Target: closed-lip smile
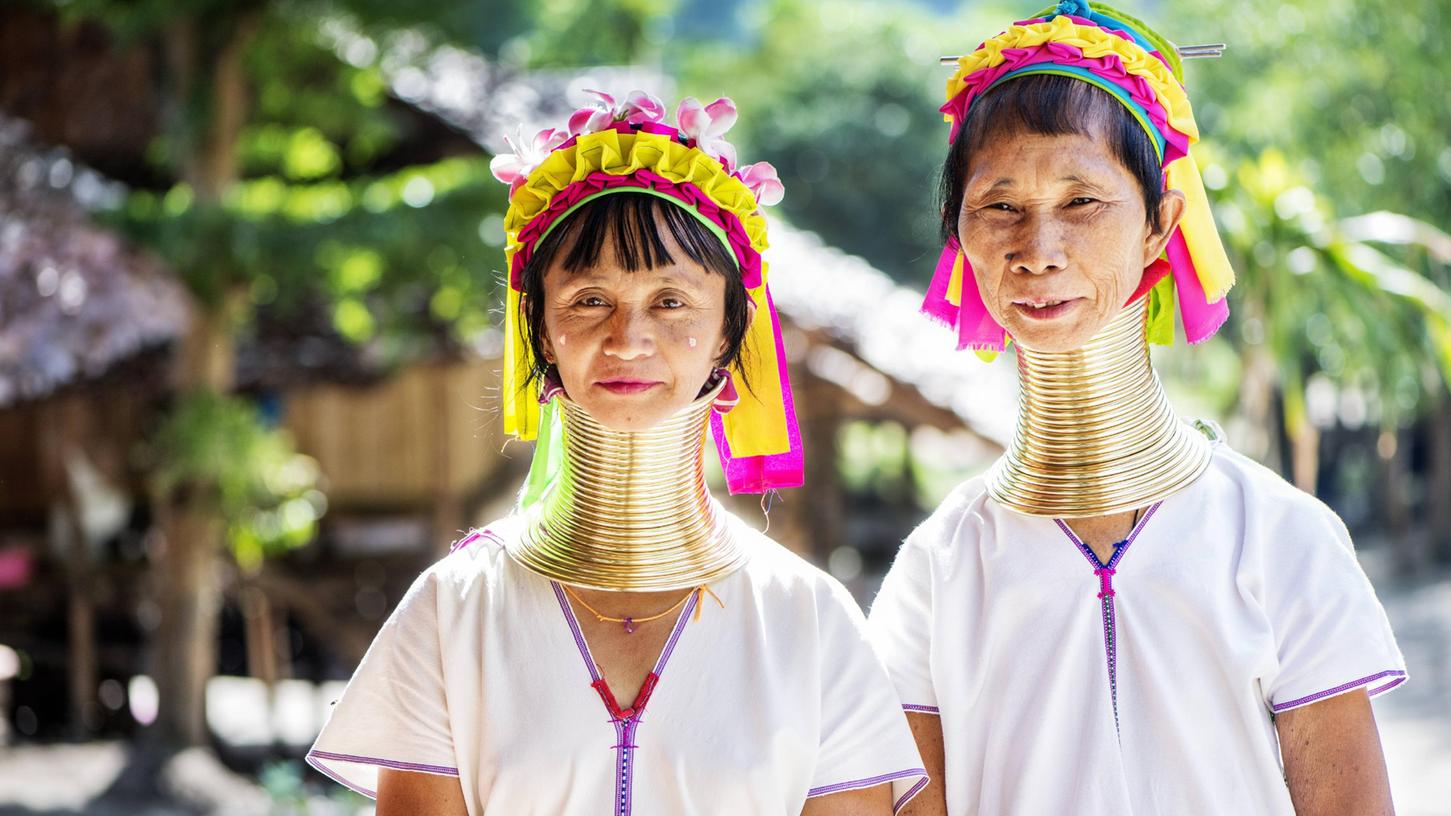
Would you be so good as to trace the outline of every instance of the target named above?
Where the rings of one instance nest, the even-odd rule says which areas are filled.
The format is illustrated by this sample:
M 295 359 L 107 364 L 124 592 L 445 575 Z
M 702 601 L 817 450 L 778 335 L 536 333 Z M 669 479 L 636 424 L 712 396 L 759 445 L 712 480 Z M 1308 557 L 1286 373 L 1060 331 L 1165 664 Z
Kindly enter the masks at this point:
M 616 394 L 634 394 L 643 392 L 663 383 L 659 381 L 647 380 L 635 378 L 625 378 L 621 377 L 598 381 L 596 385 Z

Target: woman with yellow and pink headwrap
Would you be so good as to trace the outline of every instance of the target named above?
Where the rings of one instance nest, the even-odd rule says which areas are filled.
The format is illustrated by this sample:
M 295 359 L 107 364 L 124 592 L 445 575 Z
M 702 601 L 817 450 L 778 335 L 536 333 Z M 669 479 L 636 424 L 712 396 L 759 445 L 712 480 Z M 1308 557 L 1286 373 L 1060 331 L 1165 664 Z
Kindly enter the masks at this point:
M 514 513 L 457 542 L 452 553 L 426 571 L 383 627 L 308 757 L 336 780 L 379 799 L 379 814 L 685 814 L 690 813 L 889 814 L 925 785 L 925 774 L 886 672 L 866 640 L 864 618 L 842 585 L 723 509 L 705 485 L 704 446 L 709 425 L 729 490 L 759 493 L 802 483 L 802 455 L 778 321 L 767 284 L 765 207 L 783 195 L 769 164 L 739 165 L 725 134 L 737 116 L 731 100 L 683 101 L 670 124 L 660 100 L 639 91 L 620 101 L 604 94 L 570 118 L 567 129 L 547 129 L 494 162 L 495 175 L 510 185 L 503 391 L 505 430 L 536 443 L 532 467 Z
M 1176 314 L 1190 343 L 1204 341 L 1225 323 L 1233 280 L 1190 149 L 1198 137 L 1176 46 L 1121 11 L 1067 0 L 987 40 L 956 63 L 942 110 L 952 128 L 941 188 L 944 253 L 922 309 L 955 331 L 957 347 L 990 355 L 1014 347 L 1021 394 L 1016 436 L 989 473 L 962 484 L 904 544 L 872 607 L 872 635 L 897 685 L 933 782 L 906 810 L 921 814 L 1266 814 L 1391 813 L 1390 794 L 1369 699 L 1405 681 L 1405 665 L 1383 610 L 1355 558 L 1345 527 L 1330 509 L 1230 448 L 1213 425 L 1179 420 L 1154 373 L 1148 345 L 1173 342 Z

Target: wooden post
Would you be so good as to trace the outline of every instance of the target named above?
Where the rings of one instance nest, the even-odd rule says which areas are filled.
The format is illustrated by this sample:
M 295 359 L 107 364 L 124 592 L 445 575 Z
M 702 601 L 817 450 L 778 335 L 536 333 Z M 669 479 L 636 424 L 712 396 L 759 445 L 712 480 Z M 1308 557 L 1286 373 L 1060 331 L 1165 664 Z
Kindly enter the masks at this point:
M 207 743 L 208 734 L 205 716 L 205 693 L 207 681 L 215 672 L 217 627 L 221 600 L 221 586 L 217 544 L 223 535 L 222 522 L 213 514 L 174 503 L 158 502 L 164 541 L 159 563 L 160 626 L 157 631 L 155 676 L 159 698 L 157 728 L 164 742 L 178 746 L 199 746 Z

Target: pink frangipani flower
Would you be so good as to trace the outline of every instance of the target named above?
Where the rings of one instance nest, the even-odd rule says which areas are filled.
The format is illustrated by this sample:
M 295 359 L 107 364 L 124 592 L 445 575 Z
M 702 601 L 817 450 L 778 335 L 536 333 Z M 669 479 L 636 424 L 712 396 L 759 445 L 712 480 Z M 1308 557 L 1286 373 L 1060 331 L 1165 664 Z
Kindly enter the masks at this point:
M 657 97 L 640 90 L 632 91 L 621 103 L 604 91 L 587 90 L 599 103 L 578 110 L 570 116 L 566 129 L 544 129 L 527 142 L 520 132 L 504 139 L 513 153 L 501 153 L 489 163 L 494 176 L 510 186 L 510 197 L 526 182 L 528 177 L 554 150 L 575 137 L 604 131 L 622 122 L 636 126 L 664 122 L 666 108 Z M 759 207 L 778 204 L 784 196 L 784 188 L 774 167 L 765 161 L 737 169 L 737 149 L 723 137 L 736 121 L 737 110 L 732 100 L 722 97 L 705 106 L 691 96 L 681 101 L 676 112 L 677 128 L 683 141 L 719 161 L 726 171 L 736 176 L 750 189 Z
M 571 137 L 602 131 L 614 121 L 615 100 L 613 96 L 602 91 L 586 89 L 586 93 L 595 96 L 604 106 L 591 106 L 578 109 L 568 118 L 567 129 Z
M 500 181 L 510 185 L 510 196 L 525 183 L 529 174 L 556 148 L 569 138 L 569 133 L 551 127 L 537 132 L 531 140 L 525 141 L 519 131 L 511 138 L 505 135 L 504 140 L 514 152 L 498 154 L 490 162 L 491 173 Z
M 614 114 L 609 110 L 590 107 L 578 109 L 568 118 L 567 129 L 570 136 L 578 136 L 602 131 L 612 123 Z
M 649 93 L 639 90 L 630 92 L 625 101 L 616 109 L 616 119 L 622 120 L 632 124 L 655 123 L 663 121 L 665 114 L 665 107 L 662 101 Z
M 763 161 L 740 167 L 736 175 L 752 192 L 759 206 L 774 206 L 784 198 L 784 187 L 773 165 Z
M 723 138 L 724 133 L 736 122 L 737 112 L 734 102 L 723 97 L 703 107 L 695 97 L 687 97 L 681 101 L 676 114 L 679 130 L 695 143 L 698 148 L 707 154 L 720 160 L 728 172 L 734 169 L 736 157 L 734 148 Z
M 569 118 L 568 129 L 570 135 L 575 136 L 603 131 L 616 122 L 623 121 L 633 124 L 652 123 L 662 121 L 665 113 L 664 105 L 659 99 L 643 91 L 632 91 L 623 102 L 617 103 L 613 95 L 597 90 L 586 90 L 602 103 L 604 107 L 594 106 L 579 109 Z

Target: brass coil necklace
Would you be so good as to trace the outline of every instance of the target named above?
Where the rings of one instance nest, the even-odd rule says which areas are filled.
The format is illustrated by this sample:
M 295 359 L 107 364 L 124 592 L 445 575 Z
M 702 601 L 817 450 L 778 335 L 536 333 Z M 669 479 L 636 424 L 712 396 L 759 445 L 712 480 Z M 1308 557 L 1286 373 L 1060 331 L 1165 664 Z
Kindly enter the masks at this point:
M 522 534 L 505 545 L 510 556 L 527 568 L 552 580 L 589 589 L 624 591 L 659 591 L 695 588 L 718 580 L 741 567 L 746 554 L 731 532 L 729 517 L 710 494 L 705 481 L 703 453 L 707 421 L 724 381 L 673 416 L 644 431 L 625 432 L 608 429 L 564 394 L 557 397 L 563 427 L 563 462 L 558 478 L 527 516 Z
M 1147 335 L 1147 296 L 1129 305 L 1082 348 L 1067 352 L 1039 352 L 1016 345 L 1021 394 L 1017 428 L 1012 444 L 989 472 L 986 486 L 990 497 L 1011 509 L 1028 515 L 1067 518 L 1098 516 L 1135 509 L 1167 497 L 1192 483 L 1209 465 L 1212 449 L 1206 435 L 1178 419 L 1151 365 Z

